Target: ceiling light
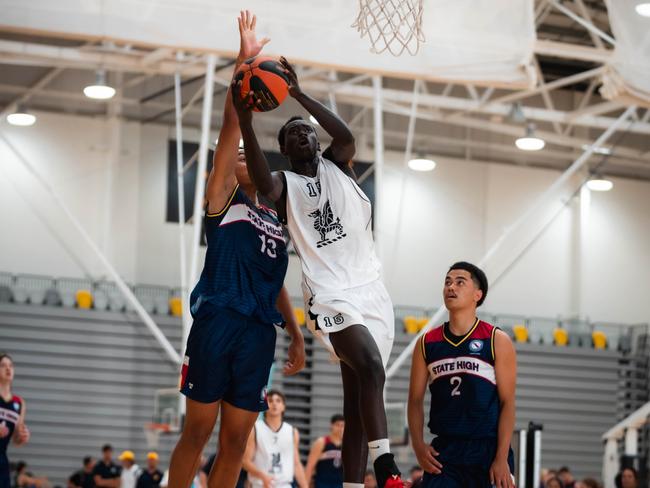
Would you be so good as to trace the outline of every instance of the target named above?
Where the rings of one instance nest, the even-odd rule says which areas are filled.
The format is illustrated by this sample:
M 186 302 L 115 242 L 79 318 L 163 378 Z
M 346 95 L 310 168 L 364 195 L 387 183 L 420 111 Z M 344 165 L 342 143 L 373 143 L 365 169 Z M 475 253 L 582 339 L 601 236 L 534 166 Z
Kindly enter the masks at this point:
M 650 2 L 644 2 L 637 4 L 635 8 L 637 13 L 642 16 L 646 17 L 650 17 Z
M 610 191 L 613 187 L 613 181 L 605 179 L 601 177 L 596 177 L 591 179 L 587 182 L 587 187 L 592 191 L 601 191 L 599 192 Z
M 581 146 L 584 151 L 591 149 L 592 149 L 594 154 L 605 155 L 611 155 L 612 153 L 611 149 L 607 147 L 599 146 L 593 146 L 585 144 Z
M 316 125 L 320 125 L 316 119 L 312 114 L 311 116 L 310 114 L 309 119 L 311 123 Z
M 17 126 L 30 126 L 34 124 L 36 120 L 36 116 L 30 113 L 22 107 L 17 107 L 13 113 L 7 115 L 6 119 L 9 124 Z
M 534 151 L 541 150 L 545 145 L 545 141 L 540 138 L 535 136 L 534 128 L 535 130 L 535 125 L 531 123 L 526 126 L 526 136 L 519 138 L 515 141 L 515 146 L 521 150 L 530 151 Z
M 432 171 L 436 166 L 436 162 L 432 160 L 428 159 L 420 158 L 415 159 L 411 159 L 408 163 L 408 167 L 413 170 L 422 172 L 427 171 Z
M 83 90 L 84 94 L 89 98 L 98 99 L 103 100 L 112 98 L 115 95 L 116 91 L 113 87 L 108 86 L 106 83 L 106 75 L 104 71 L 97 71 L 96 76 L 96 81 L 94 85 L 86 86 Z

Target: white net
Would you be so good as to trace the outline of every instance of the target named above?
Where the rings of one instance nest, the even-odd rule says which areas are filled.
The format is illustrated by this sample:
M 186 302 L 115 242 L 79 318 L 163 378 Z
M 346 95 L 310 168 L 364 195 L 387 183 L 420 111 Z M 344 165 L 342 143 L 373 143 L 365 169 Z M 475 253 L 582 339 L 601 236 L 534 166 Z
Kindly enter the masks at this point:
M 356 28 L 362 38 L 367 36 L 371 44 L 371 52 L 379 54 L 387 50 L 394 56 L 400 56 L 406 49 L 412 56 L 418 52 L 420 45 L 425 39 L 422 29 L 423 0 L 359 0 L 359 13 L 352 27 Z
M 158 424 L 146 424 L 144 428 L 144 432 L 147 445 L 148 449 L 158 449 L 160 436 L 166 429 L 162 427 Z

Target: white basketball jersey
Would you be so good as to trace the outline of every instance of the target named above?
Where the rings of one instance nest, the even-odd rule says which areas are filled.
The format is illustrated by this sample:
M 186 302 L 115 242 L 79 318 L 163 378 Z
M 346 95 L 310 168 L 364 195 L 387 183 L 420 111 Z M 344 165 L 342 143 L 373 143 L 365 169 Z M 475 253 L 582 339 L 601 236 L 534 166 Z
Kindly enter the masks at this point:
M 279 430 L 275 432 L 268 426 L 264 420 L 258 420 L 255 424 L 255 434 L 256 448 L 253 463 L 259 469 L 270 474 L 274 477 L 274 488 L 291 488 L 294 477 L 294 433 L 293 428 L 289 423 L 283 422 Z M 262 480 L 249 476 L 253 488 L 263 488 Z
M 315 178 L 285 171 L 287 191 L 287 228 L 301 261 L 303 278 L 303 289 L 312 295 L 363 286 L 380 278 L 381 266 L 375 252 L 371 226 L 372 222 L 371 203 L 356 182 L 329 160 L 321 158 Z

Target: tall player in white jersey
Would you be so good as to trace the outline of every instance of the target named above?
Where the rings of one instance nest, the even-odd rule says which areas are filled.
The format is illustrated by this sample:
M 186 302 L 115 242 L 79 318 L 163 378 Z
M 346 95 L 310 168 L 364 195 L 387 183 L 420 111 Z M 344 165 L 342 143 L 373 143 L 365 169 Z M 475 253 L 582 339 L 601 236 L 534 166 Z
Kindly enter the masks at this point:
M 300 89 L 295 72 L 285 59 L 280 58 L 289 81 L 289 92 L 317 121 L 332 138 L 331 144 L 322 154 L 314 127 L 299 117 L 292 118 L 281 128 L 278 137 L 281 152 L 290 162 L 291 170 L 272 173 L 256 139 L 252 124 L 252 107 L 235 97 L 249 172 L 259 191 L 276 204 L 279 216 L 288 229 L 302 264 L 302 284 L 306 307 L 309 311 L 310 327 L 330 345 L 339 358 L 344 392 L 344 412 L 346 428 L 343 441 L 344 488 L 362 488 L 368 453 L 371 454 L 380 488 L 403 487 L 400 475 L 390 450 L 383 396 L 386 366 L 394 338 L 394 318 L 391 300 L 380 278 L 381 267 L 374 248 L 370 201 L 357 184 L 350 163 L 355 153 L 355 140 L 347 125 L 334 113 Z M 231 92 L 240 93 L 240 87 L 236 85 Z M 251 92 L 252 103 L 260 103 Z

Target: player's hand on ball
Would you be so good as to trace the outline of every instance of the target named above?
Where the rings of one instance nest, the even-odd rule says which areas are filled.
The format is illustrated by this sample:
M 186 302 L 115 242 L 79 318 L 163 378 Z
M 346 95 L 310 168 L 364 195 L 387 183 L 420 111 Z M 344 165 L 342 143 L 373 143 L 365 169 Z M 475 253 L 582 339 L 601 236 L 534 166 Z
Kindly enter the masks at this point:
M 294 98 L 301 94 L 302 92 L 299 85 L 297 76 L 295 70 L 283 55 L 280 59 L 280 63 L 284 69 L 284 74 L 288 77 L 289 83 L 289 94 Z
M 250 123 L 252 120 L 252 103 L 254 103 L 254 94 L 251 90 L 246 98 L 241 98 L 241 81 L 234 80 L 231 84 L 231 91 L 233 104 L 238 116 L 240 123 Z
M 491 484 L 499 488 L 516 488 L 506 459 L 495 459 L 492 464 L 489 471 Z
M 288 359 L 285 364 L 283 370 L 283 374 L 289 376 L 294 375 L 303 369 L 305 362 L 305 356 L 304 341 L 302 334 L 292 337 L 288 350 Z
M 413 446 L 419 464 L 426 472 L 434 474 L 440 474 L 442 469 L 442 465 L 436 458 L 439 454 L 430 444 L 422 443 L 416 446 Z
M 270 39 L 266 37 L 260 40 L 257 39 L 255 31 L 256 25 L 256 16 L 252 14 L 248 9 L 244 11 L 240 11 L 240 15 L 238 19 L 238 23 L 240 35 L 240 48 L 238 60 L 241 63 L 248 59 L 256 56 L 261 52 L 263 48 L 270 40 Z

